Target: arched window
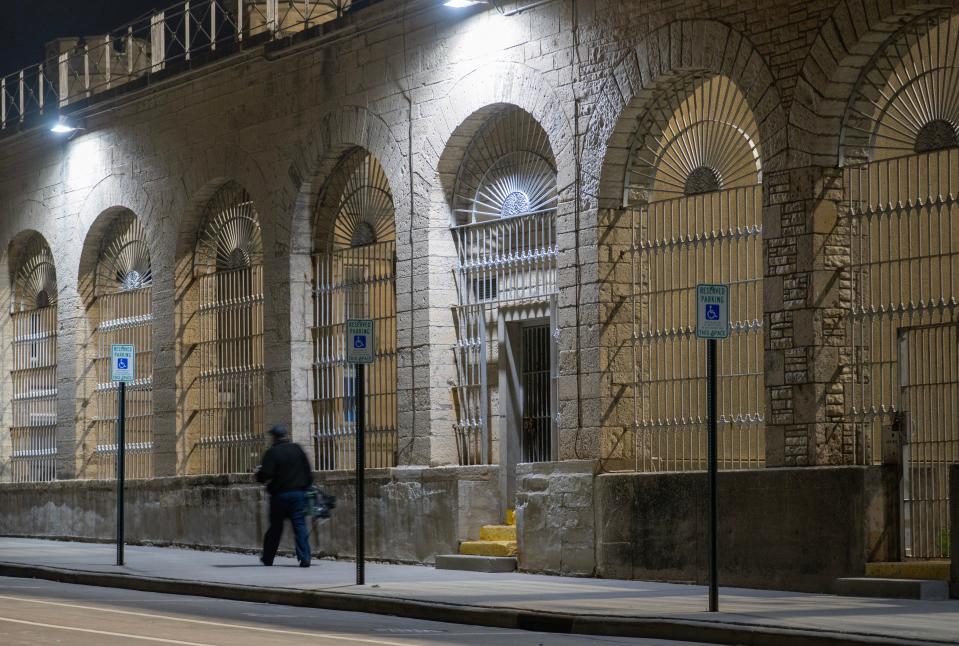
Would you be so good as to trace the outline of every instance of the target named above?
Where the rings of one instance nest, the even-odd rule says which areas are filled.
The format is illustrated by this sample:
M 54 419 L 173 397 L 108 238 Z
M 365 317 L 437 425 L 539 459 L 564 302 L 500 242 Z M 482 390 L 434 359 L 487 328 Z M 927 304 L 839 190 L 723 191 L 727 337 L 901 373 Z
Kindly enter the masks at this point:
M 249 473 L 257 463 L 265 444 L 265 428 L 263 416 L 263 306 L 262 239 L 258 214 L 248 193 L 236 184 L 230 183 L 221 188 L 208 203 L 194 256 L 194 267 L 199 286 L 198 324 L 199 328 L 199 397 L 200 435 L 197 446 L 200 471 L 204 473 Z
M 52 480 L 56 478 L 57 443 L 56 438 L 57 414 L 57 283 L 53 257 L 45 241 L 36 233 L 29 239 L 20 252 L 15 275 L 14 300 L 11 312 L 13 330 L 11 375 L 12 385 L 11 467 L 13 480 L 19 482 Z
M 459 258 L 455 272 L 458 301 L 454 313 L 457 338 L 454 350 L 457 378 L 452 394 L 456 413 L 455 433 L 460 464 L 482 464 L 504 460 L 510 463 L 550 461 L 557 457 L 556 422 L 556 214 L 558 202 L 556 162 L 546 133 L 530 114 L 516 107 L 500 107 L 484 116 L 464 152 L 452 191 L 452 231 Z M 501 435 L 492 432 L 493 420 L 500 420 Z M 482 115 L 474 115 L 463 127 L 468 127 Z M 518 446 L 515 454 L 505 447 Z
M 852 300 L 847 349 L 851 365 L 846 405 L 851 424 L 842 446 L 856 463 L 880 463 L 887 448 L 896 445 L 883 435 L 898 428 L 904 443 L 903 516 L 905 556 L 924 558 L 948 558 L 948 464 L 959 461 L 959 434 L 951 409 L 959 396 L 959 316 L 959 206 L 955 203 L 959 188 L 959 18 L 941 11 L 918 17 L 885 42 L 861 74 L 848 103 L 841 134 L 847 208 L 844 220 L 850 234 Z
M 721 468 L 750 468 L 764 465 L 764 385 L 762 205 L 762 169 L 756 122 L 742 92 L 727 77 L 705 73 L 685 74 L 659 84 L 640 119 L 630 153 L 626 181 L 628 206 L 633 218 L 633 263 L 630 292 L 633 312 L 636 468 L 642 471 L 678 471 L 706 469 L 706 346 L 695 337 L 695 292 L 698 284 L 729 284 L 731 337 L 719 345 L 719 460 Z
M 152 301 L 152 273 L 150 257 L 142 225 L 131 211 L 124 211 L 117 216 L 104 237 L 99 252 L 94 280 L 95 344 L 97 348 L 95 371 L 97 382 L 95 394 L 96 455 L 98 478 L 114 477 L 116 472 L 116 456 L 117 384 L 111 381 L 110 353 L 112 344 L 134 344 L 136 381 L 127 385 L 125 417 L 126 475 L 132 478 L 153 477 L 152 334 L 153 330 Z
M 387 177 L 377 160 L 365 150 L 355 148 L 340 161 L 323 193 L 314 225 L 314 385 L 313 398 L 315 463 L 318 470 L 349 469 L 355 465 L 354 443 L 355 433 L 354 367 L 345 362 L 345 324 L 348 319 L 370 319 L 374 320 L 375 362 L 365 368 L 366 418 L 365 444 L 367 467 L 378 468 L 395 466 L 397 458 L 396 306 L 395 283 L 395 212 Z

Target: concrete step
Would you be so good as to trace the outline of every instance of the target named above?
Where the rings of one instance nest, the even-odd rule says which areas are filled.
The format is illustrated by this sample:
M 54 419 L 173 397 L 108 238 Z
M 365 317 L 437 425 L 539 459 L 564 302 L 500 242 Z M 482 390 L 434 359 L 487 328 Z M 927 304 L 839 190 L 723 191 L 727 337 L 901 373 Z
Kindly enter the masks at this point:
M 480 541 L 517 541 L 517 536 L 516 527 L 513 525 L 486 525 L 481 528 L 480 533 Z
M 467 555 L 486 556 L 495 557 L 515 557 L 517 553 L 517 545 L 516 541 L 465 541 L 460 544 L 460 555 Z
M 949 582 L 937 580 L 863 577 L 837 579 L 834 583 L 834 593 L 841 596 L 850 596 L 927 600 L 947 600 L 949 596 Z
M 437 555 L 435 561 L 435 568 L 440 569 L 470 571 L 472 572 L 493 573 L 512 572 L 516 570 L 518 559 L 510 557 L 493 557 L 469 555 Z
M 950 560 L 936 560 L 934 561 L 914 561 L 866 563 L 865 572 L 867 577 L 889 578 L 896 579 L 916 579 L 949 581 L 950 575 Z

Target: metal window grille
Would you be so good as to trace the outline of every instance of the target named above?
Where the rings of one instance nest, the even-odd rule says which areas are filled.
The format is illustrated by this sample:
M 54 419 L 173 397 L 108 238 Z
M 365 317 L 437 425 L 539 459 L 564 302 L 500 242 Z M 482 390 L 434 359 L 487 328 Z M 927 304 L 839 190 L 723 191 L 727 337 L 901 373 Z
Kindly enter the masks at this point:
M 366 417 L 365 443 L 367 468 L 388 468 L 396 465 L 398 452 L 395 263 L 395 213 L 387 177 L 377 160 L 364 150 L 356 149 L 344 156 L 334 172 L 320 205 L 316 230 L 316 247 L 329 250 L 314 255 L 313 402 L 314 430 L 314 462 L 318 470 L 355 469 L 356 412 L 354 367 L 346 363 L 345 322 L 352 318 L 368 318 L 374 320 L 375 362 L 365 367 Z
M 498 323 L 501 308 L 543 303 L 552 306 L 557 292 L 556 277 L 557 256 L 555 214 L 547 212 L 458 227 L 453 232 L 458 252 L 458 261 L 454 276 L 460 303 L 454 307 L 454 321 L 457 337 L 454 352 L 457 380 L 452 392 L 457 414 L 455 430 L 461 464 L 483 464 L 489 461 L 492 380 L 490 376 L 499 360 Z M 550 374 L 551 410 L 555 410 L 555 361 L 551 361 Z M 555 334 L 547 335 L 550 342 L 549 356 L 554 357 Z M 540 458 L 546 454 L 534 452 Z M 552 415 L 550 429 L 554 428 Z
M 630 195 L 640 205 L 632 211 L 633 416 L 635 468 L 640 471 L 688 471 L 705 469 L 707 456 L 706 420 L 706 346 L 695 337 L 695 289 L 700 283 L 724 283 L 730 285 L 730 338 L 719 344 L 718 366 L 719 464 L 722 469 L 758 468 L 765 464 L 764 423 L 765 399 L 762 277 L 763 273 L 761 164 L 756 138 L 757 128 L 742 92 L 726 78 L 713 75 L 693 75 L 677 80 L 657 94 L 639 126 L 630 160 Z
M 53 259 L 49 249 L 43 241 L 36 236 L 26 245 L 14 287 L 16 301 L 11 315 L 13 331 L 11 376 L 12 386 L 11 465 L 12 479 L 17 482 L 52 480 L 56 478 L 57 443 L 56 438 L 57 414 L 57 308 L 56 304 L 57 290 Z
M 706 469 L 706 344 L 695 337 L 695 289 L 699 283 L 724 283 L 730 285 L 730 338 L 719 344 L 718 363 L 720 372 L 717 385 L 719 424 L 718 458 L 721 469 L 762 467 L 765 460 L 762 299 L 761 187 L 756 186 L 652 203 L 638 212 L 635 230 L 633 315 L 635 340 L 634 345 L 637 469 L 643 471 L 685 471 Z
M 105 238 L 98 259 L 95 290 L 98 321 L 95 333 L 98 352 L 94 360 L 97 383 L 95 392 L 96 412 L 94 420 L 97 440 L 95 455 L 99 477 L 113 477 L 116 471 L 117 384 L 111 381 L 110 357 L 112 343 L 134 344 L 136 353 L 135 362 L 136 380 L 126 388 L 125 471 L 128 478 L 148 478 L 154 475 L 153 401 L 152 390 L 153 361 L 152 346 L 153 321 L 152 310 L 152 270 L 143 230 L 135 216 L 127 211 L 118 217 Z
M 257 213 L 247 193 L 235 185 L 227 185 L 212 199 L 195 260 L 198 272 L 199 306 L 197 315 L 199 328 L 199 402 L 200 434 L 197 446 L 202 473 L 248 473 L 258 461 L 265 446 L 265 427 L 263 415 L 264 383 L 262 238 Z
M 904 553 L 909 558 L 945 558 L 949 552 L 947 465 L 959 461 L 959 433 L 952 412 L 957 393 L 957 307 L 959 303 L 959 134 L 959 19 L 946 11 L 936 11 L 915 18 L 887 41 L 860 76 L 846 110 L 842 134 L 843 159 L 860 165 L 848 167 L 843 175 L 848 206 L 845 220 L 851 236 L 850 278 L 853 297 L 848 330 L 850 366 L 847 411 L 853 425 L 844 445 L 857 463 L 882 463 L 889 448 L 884 441 L 894 428 L 901 431 L 901 458 L 903 462 L 902 495 Z
M 394 272 L 395 242 L 389 241 L 318 255 L 315 260 L 315 280 L 314 377 L 315 463 L 318 470 L 349 469 L 355 466 L 355 437 L 356 405 L 354 387 L 355 375 L 353 366 L 345 361 L 345 321 L 351 318 L 372 318 L 374 322 L 375 362 L 366 367 L 366 466 L 372 468 L 395 467 L 397 453 L 396 382 L 396 313 Z
M 496 396 L 499 355 L 499 320 L 503 309 L 549 307 L 551 322 L 548 338 L 549 375 L 549 444 L 521 435 L 528 443 L 523 445 L 524 458 L 553 459 L 555 444 L 551 439 L 556 431 L 556 259 L 556 211 L 558 200 L 555 162 L 546 132 L 530 115 L 518 109 L 506 109 L 494 114 L 481 126 L 467 148 L 459 169 L 453 196 L 453 235 L 458 254 L 454 277 L 459 301 L 454 307 L 455 344 L 453 348 L 457 380 L 451 392 L 457 418 L 454 427 L 460 463 L 466 465 L 491 463 L 492 419 L 498 415 Z M 528 412 L 541 425 L 541 408 Z

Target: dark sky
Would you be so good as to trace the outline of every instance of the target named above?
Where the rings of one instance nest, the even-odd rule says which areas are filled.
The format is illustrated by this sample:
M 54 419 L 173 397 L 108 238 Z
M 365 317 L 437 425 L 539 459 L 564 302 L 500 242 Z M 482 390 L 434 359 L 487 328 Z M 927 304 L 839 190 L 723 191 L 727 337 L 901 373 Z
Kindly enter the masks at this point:
M 154 8 L 163 8 L 175 4 L 177 0 L 0 0 L 0 74 L 5 75 L 41 61 L 43 57 L 43 45 L 56 37 L 103 34 L 122 26 Z

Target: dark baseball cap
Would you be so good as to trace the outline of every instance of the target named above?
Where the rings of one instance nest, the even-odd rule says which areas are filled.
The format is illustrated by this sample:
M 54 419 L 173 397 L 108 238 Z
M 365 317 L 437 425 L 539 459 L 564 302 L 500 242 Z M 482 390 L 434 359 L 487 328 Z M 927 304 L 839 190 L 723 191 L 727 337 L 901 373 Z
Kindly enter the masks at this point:
M 279 425 L 274 425 L 268 430 L 269 434 L 277 438 L 282 438 L 287 436 L 288 432 L 285 426 L 277 424 Z

